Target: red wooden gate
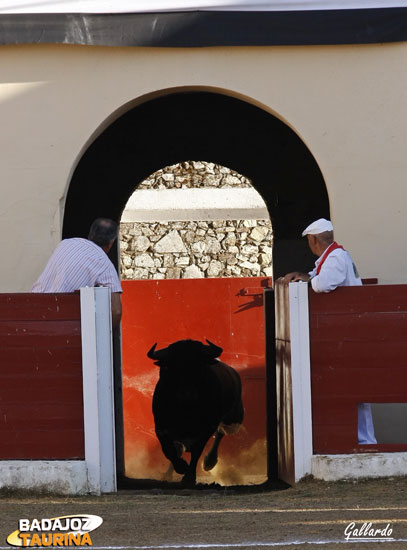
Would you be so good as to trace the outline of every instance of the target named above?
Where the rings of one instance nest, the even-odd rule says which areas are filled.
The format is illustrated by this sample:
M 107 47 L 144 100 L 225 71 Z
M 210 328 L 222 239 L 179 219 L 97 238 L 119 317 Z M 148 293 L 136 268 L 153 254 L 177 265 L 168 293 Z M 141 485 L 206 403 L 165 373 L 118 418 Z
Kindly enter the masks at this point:
M 84 443 L 80 301 L 79 294 L 0 294 L 0 459 L 53 459 L 84 458 Z
M 357 439 L 357 403 L 406 403 L 407 396 L 407 285 L 353 287 L 339 288 L 330 294 L 316 294 L 311 291 L 309 296 L 312 388 L 312 401 L 314 454 L 333 454 L 369 452 L 407 451 L 407 444 L 393 444 L 359 445 Z
M 203 478 L 205 472 L 198 470 L 198 479 L 227 484 L 258 483 L 266 480 L 266 413 L 263 288 L 271 285 L 271 279 L 259 278 L 243 278 L 128 281 L 123 283 L 123 317 L 122 322 L 124 439 L 126 476 L 139 479 L 161 479 L 168 466 L 154 431 L 154 423 L 151 408 L 153 391 L 158 378 L 158 369 L 145 354 L 156 341 L 159 349 L 177 340 L 189 338 L 205 342 L 206 338 L 223 348 L 221 359 L 238 370 L 242 378 L 245 415 L 243 427 L 236 435 L 225 438 L 221 445 L 219 463 L 209 478 Z

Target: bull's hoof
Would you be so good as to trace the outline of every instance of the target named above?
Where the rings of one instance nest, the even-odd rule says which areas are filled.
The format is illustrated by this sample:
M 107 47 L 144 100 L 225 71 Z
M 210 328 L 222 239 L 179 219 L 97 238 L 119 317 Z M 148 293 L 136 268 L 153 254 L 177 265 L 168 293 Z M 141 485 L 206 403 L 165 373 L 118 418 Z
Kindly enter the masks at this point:
M 218 459 L 217 454 L 209 452 L 204 458 L 203 467 L 205 471 L 209 471 L 213 469 L 216 465 L 218 461 Z
M 194 472 L 187 472 L 182 479 L 182 484 L 183 486 L 192 487 L 196 484 L 196 473 Z
M 186 474 L 186 473 L 188 470 L 189 465 L 188 464 L 184 459 L 180 458 L 177 459 L 172 462 L 172 463 L 176 472 L 179 474 Z

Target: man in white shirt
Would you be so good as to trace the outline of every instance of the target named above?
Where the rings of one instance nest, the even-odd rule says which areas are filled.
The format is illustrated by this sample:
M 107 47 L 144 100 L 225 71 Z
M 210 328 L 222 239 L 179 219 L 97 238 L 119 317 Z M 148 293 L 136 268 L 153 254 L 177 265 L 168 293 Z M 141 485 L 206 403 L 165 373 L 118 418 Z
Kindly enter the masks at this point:
M 85 286 L 105 286 L 111 288 L 112 314 L 112 323 L 114 328 L 119 325 L 122 311 L 121 302 L 122 287 L 117 272 L 107 255 L 115 241 L 118 233 L 118 226 L 114 221 L 106 218 L 98 218 L 91 226 L 88 239 L 80 238 L 65 239 L 61 241 L 51 256 L 44 270 L 32 288 L 32 292 L 43 293 L 73 292 Z
M 298 272 L 289 273 L 284 278 L 284 282 L 310 281 L 312 287 L 315 292 L 329 292 L 340 286 L 357 286 L 362 285 L 362 283 L 354 263 L 349 253 L 334 241 L 333 234 L 333 226 L 331 222 L 322 218 L 311 224 L 303 231 L 302 236 L 307 236 L 309 246 L 311 250 L 318 258 L 315 264 L 315 268 L 307 274 Z
M 286 282 L 309 281 L 314 291 L 320 293 L 333 291 L 339 286 L 361 286 L 362 282 L 350 254 L 334 241 L 333 226 L 329 220 L 322 218 L 312 223 L 303 231 L 302 236 L 307 236 L 309 248 L 318 257 L 313 270 L 308 273 L 295 272 L 289 273 L 282 279 Z M 373 444 L 377 443 L 374 433 L 374 429 L 370 404 L 361 402 L 358 406 L 358 444 Z

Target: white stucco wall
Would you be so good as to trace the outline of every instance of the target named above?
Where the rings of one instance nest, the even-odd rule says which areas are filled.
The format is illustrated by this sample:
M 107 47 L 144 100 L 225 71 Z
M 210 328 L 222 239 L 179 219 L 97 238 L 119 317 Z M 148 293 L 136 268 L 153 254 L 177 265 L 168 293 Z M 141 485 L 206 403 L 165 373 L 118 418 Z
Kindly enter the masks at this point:
M 300 136 L 313 154 L 325 178 L 337 239 L 352 252 L 363 277 L 377 276 L 382 283 L 407 282 L 407 256 L 403 255 L 407 208 L 405 179 L 407 171 L 407 73 L 406 69 L 407 43 L 385 45 L 177 49 L 84 47 L 80 46 L 9 46 L 1 48 L 0 65 L 0 250 L 2 261 L 0 292 L 28 291 L 61 236 L 63 209 L 71 175 L 81 155 L 96 134 L 121 113 L 140 102 L 173 89 L 217 90 L 249 101 L 269 111 L 288 123 Z

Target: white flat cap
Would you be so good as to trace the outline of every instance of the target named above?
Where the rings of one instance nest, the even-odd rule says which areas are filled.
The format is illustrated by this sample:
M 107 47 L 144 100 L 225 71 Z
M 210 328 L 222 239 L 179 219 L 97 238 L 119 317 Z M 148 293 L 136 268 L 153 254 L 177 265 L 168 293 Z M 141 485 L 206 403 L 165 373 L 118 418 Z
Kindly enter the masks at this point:
M 331 222 L 331 221 L 321 218 L 312 223 L 303 231 L 302 236 L 304 236 L 308 234 L 313 235 L 319 234 L 324 232 L 327 231 L 333 231 L 333 226 Z

